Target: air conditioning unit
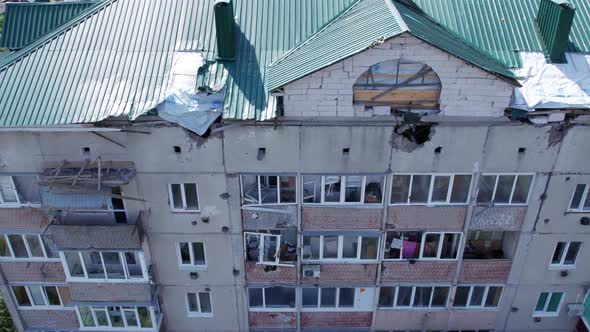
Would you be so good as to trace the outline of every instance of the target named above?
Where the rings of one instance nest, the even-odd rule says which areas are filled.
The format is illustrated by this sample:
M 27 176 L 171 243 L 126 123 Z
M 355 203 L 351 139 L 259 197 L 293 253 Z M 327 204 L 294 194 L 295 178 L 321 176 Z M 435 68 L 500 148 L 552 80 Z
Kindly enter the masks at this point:
M 312 277 L 316 278 L 320 276 L 320 265 L 306 265 L 304 266 L 303 267 L 303 277 Z

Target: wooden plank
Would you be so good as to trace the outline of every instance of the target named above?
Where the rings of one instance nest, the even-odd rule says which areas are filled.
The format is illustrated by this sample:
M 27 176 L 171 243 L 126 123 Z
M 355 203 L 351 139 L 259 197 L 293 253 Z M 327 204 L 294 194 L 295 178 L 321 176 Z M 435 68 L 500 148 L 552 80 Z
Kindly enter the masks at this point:
M 376 102 L 389 103 L 393 104 L 402 102 L 423 101 L 438 103 L 438 90 L 397 90 L 391 91 L 376 100 L 372 100 L 378 95 L 383 93 L 383 90 L 353 90 L 354 102 Z

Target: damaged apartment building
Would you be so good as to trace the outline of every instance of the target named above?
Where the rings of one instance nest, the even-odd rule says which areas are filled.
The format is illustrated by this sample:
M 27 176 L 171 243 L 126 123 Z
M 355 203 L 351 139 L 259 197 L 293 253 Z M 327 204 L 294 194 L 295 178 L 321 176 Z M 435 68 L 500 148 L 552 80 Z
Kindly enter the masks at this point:
M 106 0 L 93 2 L 7 3 L 0 46 L 8 50 L 0 54 L 0 291 L 18 331 L 175 331 L 431 331 L 588 331 L 590 316 L 590 144 L 590 2 L 582 0 Z

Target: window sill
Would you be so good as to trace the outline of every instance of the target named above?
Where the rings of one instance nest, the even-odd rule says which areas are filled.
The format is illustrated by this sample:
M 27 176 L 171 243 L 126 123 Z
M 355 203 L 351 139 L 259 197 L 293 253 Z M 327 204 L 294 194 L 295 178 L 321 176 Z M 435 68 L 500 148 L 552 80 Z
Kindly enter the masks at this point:
M 314 313 L 333 312 L 372 312 L 372 310 L 370 309 L 349 308 L 348 308 L 302 308 L 301 311 L 304 312 Z
M 206 271 L 208 270 L 208 266 L 200 266 L 184 265 L 180 265 L 179 268 L 182 271 L 191 271 L 189 272 L 198 271 Z
M 149 283 L 149 280 L 145 279 L 94 279 L 82 278 L 68 277 L 67 279 L 66 277 L 66 282 L 71 283 L 109 283 L 116 284 L 114 283 L 125 284 L 132 284 Z
M 458 260 L 457 258 L 451 259 L 446 259 L 426 258 L 414 258 L 410 259 L 383 259 L 384 262 L 406 262 L 410 264 L 411 264 L 410 261 L 419 262 L 457 262 Z
M 158 328 L 152 327 L 152 328 L 130 327 L 124 328 L 126 327 L 106 327 L 102 326 L 104 327 L 81 327 L 80 326 L 79 331 L 95 331 L 99 332 L 108 331 L 118 331 L 133 332 L 137 331 L 138 332 L 154 332 L 158 331 Z
M 590 214 L 590 210 L 568 210 L 564 213 L 569 214 Z
M 213 314 L 211 313 L 188 313 L 187 316 L 189 318 L 212 318 L 213 316 Z
M 433 207 L 467 207 L 469 203 L 389 203 L 388 205 L 392 207 L 395 206 L 414 206 Z
M 201 213 L 201 210 L 191 210 L 175 209 L 171 209 L 170 211 L 175 214 L 194 214 Z
M 566 270 L 571 271 L 576 269 L 576 266 L 574 265 L 549 265 L 548 268 L 548 270 L 553 271 L 559 271 Z
M 457 307 L 453 307 L 450 309 L 458 311 L 485 311 L 490 312 L 499 311 L 499 307 Z
M 552 318 L 559 317 L 559 313 L 534 313 L 533 312 L 532 317 L 537 318 Z
M 62 262 L 60 258 L 16 258 L 4 257 L 0 257 L 0 263 L 5 262 L 33 262 L 56 263 L 60 263 Z
M 326 265 L 333 264 L 378 264 L 378 260 L 325 260 L 309 260 L 303 259 L 301 264 L 328 264 Z
M 377 310 L 390 311 L 444 311 L 449 310 L 445 307 L 395 307 L 391 308 L 385 307 L 378 307 Z
M 75 311 L 74 307 L 54 306 L 35 306 L 31 307 L 27 306 L 18 306 L 19 311 L 20 310 L 27 311 Z
M 249 308 L 248 311 L 251 312 L 270 312 L 268 313 L 277 312 L 295 312 L 297 311 L 296 308 Z
M 383 203 L 339 203 L 333 202 L 335 203 L 302 203 L 303 207 L 323 207 L 346 208 L 368 208 L 366 209 L 374 208 L 378 208 L 383 207 Z

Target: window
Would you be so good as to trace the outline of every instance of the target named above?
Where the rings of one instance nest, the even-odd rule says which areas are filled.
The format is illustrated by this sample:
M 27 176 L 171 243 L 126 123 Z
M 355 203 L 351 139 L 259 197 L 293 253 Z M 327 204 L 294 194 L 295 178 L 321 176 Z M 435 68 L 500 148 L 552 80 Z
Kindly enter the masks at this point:
M 177 244 L 177 251 L 179 262 L 180 267 L 206 267 L 206 263 L 205 252 L 204 246 L 202 242 L 181 242 Z
M 19 307 L 23 308 L 48 307 L 59 307 L 63 306 L 60 290 L 61 287 L 53 286 L 28 285 L 26 286 L 12 286 L 12 290 Z
M 254 309 L 255 310 L 263 311 L 266 309 L 283 309 L 295 308 L 296 299 L 295 292 L 295 288 L 289 287 L 263 287 L 259 288 L 248 288 L 249 304 L 250 310 Z
M 559 316 L 560 309 L 562 304 L 565 297 L 563 292 L 541 292 L 539 296 L 533 312 L 533 317 L 555 317 Z
M 303 202 L 308 203 L 331 204 L 382 204 L 384 183 L 385 177 L 381 175 L 366 176 L 362 175 L 328 175 L 324 176 L 316 175 L 307 175 L 303 177 Z
M 141 306 L 137 307 L 133 306 L 78 306 L 76 309 L 79 320 L 81 323 L 81 330 L 91 330 L 108 328 L 136 330 L 139 328 L 146 328 L 153 329 L 156 325 L 154 308 Z
M 590 188 L 587 184 L 577 184 L 574 192 L 572 195 L 568 211 L 580 212 L 583 211 L 590 211 L 590 197 L 588 196 L 588 192 Z
M 379 235 L 339 235 L 335 234 L 333 235 L 304 235 L 303 240 L 303 260 L 325 260 L 344 261 L 367 260 L 376 260 L 379 248 Z
M 278 204 L 283 204 L 296 203 L 296 176 L 246 175 L 241 175 L 242 193 L 242 205 Z
M 446 286 L 395 286 L 393 287 L 381 287 L 380 290 L 378 307 L 383 308 L 445 308 L 447 303 L 450 287 Z
M 244 242 L 245 248 L 246 261 L 255 262 L 258 264 L 273 265 L 278 265 L 287 262 L 288 265 L 293 265 L 293 262 L 297 260 L 297 233 L 295 229 L 286 229 L 282 230 L 277 230 L 253 232 L 244 232 L 245 240 Z
M 191 211 L 195 212 L 199 211 L 199 207 L 197 187 L 196 183 L 185 183 L 183 184 L 170 184 L 169 187 L 170 203 L 173 211 Z
M 147 279 L 147 270 L 145 272 L 143 254 L 139 252 L 129 251 L 124 252 L 112 251 L 65 251 L 62 260 L 67 268 L 66 271 L 69 278 L 76 278 L 94 280 L 143 280 Z
M 519 175 L 517 174 L 491 175 L 484 174 L 480 176 L 477 200 L 478 203 L 489 203 L 507 205 L 523 205 L 527 204 L 531 185 L 533 180 L 533 175 Z
M 555 248 L 551 261 L 550 266 L 555 267 L 574 267 L 579 250 L 582 244 L 581 242 L 558 242 Z
M 127 213 L 125 208 L 125 204 L 123 198 L 121 187 L 112 187 L 111 190 L 112 195 L 111 199 L 111 203 L 112 209 L 115 219 L 116 223 L 127 223 Z
M 17 190 L 12 177 L 10 176 L 0 176 L 0 206 L 12 206 L 19 205 L 20 201 Z
M 472 176 L 468 174 L 445 175 L 441 174 L 429 175 L 431 174 L 397 174 L 392 176 L 392 187 L 390 203 L 398 205 L 415 204 L 440 205 L 463 204 L 467 204 L 470 190 Z
M 59 257 L 56 251 L 45 243 L 40 234 L 30 234 L 26 235 L 16 234 L 0 234 L 0 259 L 31 260 L 45 260 Z
M 315 309 L 319 308 L 326 309 L 350 309 L 355 307 L 356 288 L 331 288 L 325 287 L 323 288 L 302 288 L 302 307 L 305 309 Z
M 457 286 L 453 303 L 453 307 L 460 308 L 498 308 L 503 288 L 499 286 L 491 286 L 478 285 L 474 286 Z
M 504 241 L 507 236 L 511 234 L 518 234 L 516 233 L 511 233 L 500 231 L 470 231 L 468 234 L 463 257 L 465 259 L 500 259 L 505 258 L 504 248 Z
M 427 259 L 452 260 L 457 258 L 458 251 L 460 244 L 462 233 L 454 232 L 388 232 L 386 236 L 386 240 L 384 256 L 385 260 Z
M 188 317 L 213 317 L 212 308 L 210 296 L 210 292 L 198 292 L 194 293 L 187 293 L 187 299 Z

